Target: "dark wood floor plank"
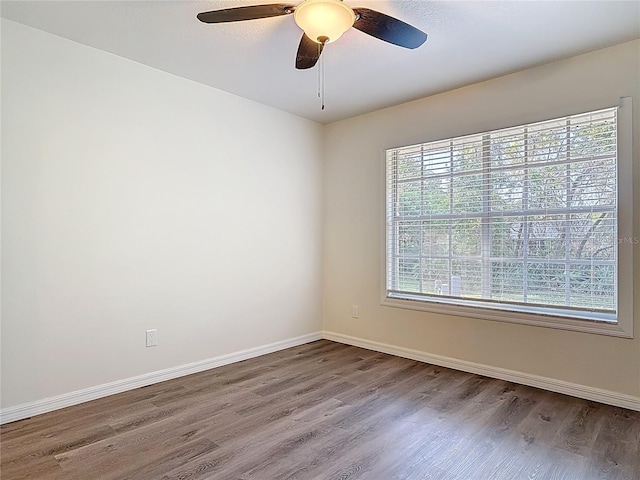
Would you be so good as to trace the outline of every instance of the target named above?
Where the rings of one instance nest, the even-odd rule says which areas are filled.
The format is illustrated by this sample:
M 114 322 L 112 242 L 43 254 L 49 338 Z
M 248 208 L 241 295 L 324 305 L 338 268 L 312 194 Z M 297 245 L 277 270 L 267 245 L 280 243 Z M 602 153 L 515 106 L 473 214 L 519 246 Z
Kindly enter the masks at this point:
M 396 462 L 389 471 L 390 477 L 399 469 L 406 471 L 408 475 L 418 478 L 421 471 L 433 469 L 447 472 L 450 476 L 455 477 L 454 471 L 463 469 L 469 464 L 474 471 L 489 451 L 486 445 L 477 440 L 486 432 L 486 426 L 501 408 L 510 401 L 511 397 L 502 393 L 504 389 L 504 382 L 491 382 L 482 390 L 463 403 L 440 397 L 447 396 L 455 397 L 466 396 L 471 390 L 471 385 L 464 386 L 469 377 L 462 377 L 466 380 L 460 384 L 458 389 L 454 389 L 450 392 L 442 392 L 428 402 L 429 408 L 410 418 L 422 427 L 422 431 L 418 430 L 419 435 L 413 443 L 409 434 L 402 440 L 402 444 L 407 447 L 404 453 L 405 457 L 402 462 Z M 455 414 L 443 414 L 441 410 L 442 405 L 456 406 Z M 433 412 L 428 416 L 424 416 L 428 412 Z
M 205 438 L 195 438 L 197 431 L 190 425 L 182 425 L 172 417 L 140 427 L 101 441 L 55 456 L 65 473 L 71 478 L 83 478 L 89 470 L 98 478 L 106 480 L 124 478 L 137 478 L 132 474 L 144 475 L 148 478 L 153 478 L 150 473 L 155 471 L 158 477 L 162 476 L 169 467 L 175 468 L 195 458 L 218 448 L 216 444 Z
M 634 460 L 634 465 L 630 466 L 631 469 L 633 469 L 633 473 L 632 478 L 635 479 L 639 479 L 640 477 L 640 448 L 638 448 L 636 452 L 635 461 Z
M 40 457 L 29 458 L 27 462 L 23 457 L 16 460 L 7 460 L 3 459 L 0 468 L 0 479 L 7 480 L 24 480 L 28 479 L 33 480 L 37 479 L 58 480 L 65 480 L 65 475 L 56 459 L 50 456 Z
M 634 476 L 633 464 L 640 447 L 640 421 L 622 409 L 617 409 L 610 415 L 604 417 L 600 431 L 595 440 L 593 451 L 588 460 L 587 469 L 587 477 L 596 479 L 618 479 L 631 480 L 639 478 Z
M 483 463 L 476 471 L 477 478 L 483 478 L 500 480 L 527 479 L 572 480 L 589 480 L 584 474 L 586 458 L 582 456 L 562 449 L 550 449 L 540 445 L 530 444 L 521 436 L 513 435 L 502 444 L 500 449 L 495 452 L 488 461 Z
M 107 425 L 83 425 L 78 427 L 65 429 L 38 439 L 38 441 L 23 443 L 3 438 L 0 443 L 1 447 L 2 463 L 9 462 L 20 459 L 31 459 L 41 457 L 52 457 L 60 453 L 66 452 L 101 440 L 115 435 L 115 431 Z
M 227 460 L 214 472 L 221 478 L 280 478 L 286 470 L 288 461 L 296 451 L 308 444 L 315 445 L 321 438 L 331 438 L 337 427 L 331 422 L 327 421 L 321 422 L 305 423 L 297 416 L 279 418 L 261 430 L 259 434 L 252 434 L 240 435 L 225 444 L 219 452 L 215 452 L 213 456 L 224 456 Z M 314 416 L 319 417 L 325 412 L 340 406 L 342 402 L 332 399 L 328 399 L 320 403 L 313 405 L 303 414 L 308 417 Z M 273 438 L 279 438 L 278 442 L 273 442 Z
M 574 406 L 559 431 L 555 445 L 556 447 L 565 449 L 569 451 L 587 456 L 592 450 L 604 417 L 601 410 L 606 407 L 597 403 L 584 400 L 580 400 L 575 402 Z
M 640 480 L 640 413 L 349 346 L 322 340 L 42 415 L 0 427 L 0 475 L 1 479 L 78 480 L 365 480 L 592 480 Z
M 325 478 L 333 478 L 329 472 L 332 468 L 337 471 L 341 468 L 341 463 L 348 459 L 359 461 L 358 455 L 364 448 L 366 457 L 371 455 L 370 439 L 380 440 L 393 425 L 394 418 L 398 418 L 401 408 L 385 400 L 385 405 L 371 411 L 367 420 L 351 426 L 346 429 L 339 425 L 361 407 L 345 404 L 340 410 L 338 415 L 330 419 L 303 425 L 303 434 L 291 435 L 282 439 L 282 443 L 273 446 L 266 456 L 254 462 L 253 468 L 246 472 L 244 478 L 285 478 L 293 463 L 297 460 L 299 464 L 293 469 L 299 472 L 305 471 L 305 478 L 310 478 L 314 471 L 310 464 L 314 465 L 316 473 L 325 475 Z M 282 462 L 273 462 L 284 458 L 288 459 L 283 470 Z
M 434 425 L 442 421 L 443 417 L 436 411 L 428 408 L 427 402 L 420 402 L 420 393 L 424 388 L 424 384 L 417 382 L 405 383 L 401 381 L 394 386 L 397 390 L 395 398 L 383 395 L 380 390 L 375 391 L 376 395 L 366 403 L 354 406 L 346 420 L 338 420 L 338 424 L 349 434 L 336 444 L 333 438 L 329 439 L 329 444 L 321 447 L 312 463 L 308 460 L 296 466 L 295 471 L 303 471 L 311 478 L 315 478 L 314 474 L 320 478 L 324 471 L 328 478 L 344 476 L 346 478 L 373 478 L 372 468 L 379 472 L 380 478 L 388 478 L 392 474 L 384 472 L 385 463 L 398 457 L 400 451 L 405 451 L 411 448 L 413 438 L 422 442 L 429 434 L 429 430 L 438 431 Z M 376 466 L 370 466 L 371 450 L 376 450 Z M 410 436 L 408 430 L 418 424 L 420 429 L 414 429 L 414 435 Z M 308 452 L 308 459 L 313 458 L 314 452 Z M 351 463 L 345 465 L 345 459 L 351 459 Z M 381 390 L 388 395 L 390 391 Z M 348 455 L 343 452 L 348 448 Z
M 540 392 L 533 389 L 532 393 L 538 400 L 529 413 L 508 435 L 504 442 L 500 446 L 475 472 L 489 478 L 503 479 L 524 478 L 543 478 L 541 472 L 546 464 L 545 456 L 571 408 L 573 401 L 567 397 L 557 395 L 547 392 Z M 563 461 L 573 462 L 574 469 L 581 469 L 584 462 L 584 458 L 570 453 L 563 456 Z M 512 390 L 512 394 L 518 394 L 518 388 Z

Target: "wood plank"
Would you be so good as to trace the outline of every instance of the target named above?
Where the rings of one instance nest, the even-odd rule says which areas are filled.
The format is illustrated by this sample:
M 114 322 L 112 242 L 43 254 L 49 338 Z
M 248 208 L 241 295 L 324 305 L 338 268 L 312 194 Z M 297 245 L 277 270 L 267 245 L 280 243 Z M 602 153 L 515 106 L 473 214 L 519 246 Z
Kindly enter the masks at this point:
M 124 478 L 138 478 L 133 475 L 143 475 L 150 479 L 153 471 L 159 477 L 163 475 L 167 468 L 175 468 L 218 448 L 215 443 L 205 438 L 196 438 L 196 432 L 191 425 L 181 425 L 173 417 L 145 425 L 133 430 L 129 430 L 114 436 L 68 452 L 54 456 L 66 474 L 74 478 L 80 478 L 90 471 L 97 478 L 106 480 Z
M 77 480 L 160 480 L 313 480 L 346 479 L 387 480 L 584 479 L 633 480 L 640 478 L 640 413 L 349 346 L 322 340 L 31 418 L 0 427 L 0 474 L 2 479 Z
M 639 478 L 634 473 L 634 464 L 637 455 L 640 450 L 640 420 L 623 409 L 615 409 L 613 413 L 604 417 L 600 431 L 595 441 L 592 453 L 588 456 L 587 471 L 587 477 L 595 479 L 626 479 L 631 480 Z
M 555 446 L 585 456 L 589 454 L 592 450 L 603 421 L 604 417 L 602 410 L 606 409 L 612 414 L 614 410 L 598 403 L 584 400 L 577 400 L 574 404 L 564 423 L 561 427 L 556 438 Z

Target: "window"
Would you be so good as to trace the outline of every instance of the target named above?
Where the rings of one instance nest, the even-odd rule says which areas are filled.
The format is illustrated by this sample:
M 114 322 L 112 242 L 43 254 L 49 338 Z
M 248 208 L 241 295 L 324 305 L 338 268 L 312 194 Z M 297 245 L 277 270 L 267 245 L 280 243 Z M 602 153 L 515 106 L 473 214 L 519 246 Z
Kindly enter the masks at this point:
M 386 274 L 385 303 L 494 319 L 497 312 L 527 323 L 540 323 L 575 329 L 585 323 L 617 326 L 619 317 L 619 193 L 618 107 L 526 125 L 387 150 L 386 155 Z

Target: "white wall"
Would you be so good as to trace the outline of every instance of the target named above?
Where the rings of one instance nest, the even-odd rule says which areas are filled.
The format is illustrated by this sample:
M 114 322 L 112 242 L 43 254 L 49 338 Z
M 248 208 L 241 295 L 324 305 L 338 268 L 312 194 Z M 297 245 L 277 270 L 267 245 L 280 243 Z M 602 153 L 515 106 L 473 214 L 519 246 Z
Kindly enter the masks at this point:
M 385 148 L 512 125 L 616 104 L 620 96 L 635 97 L 634 183 L 640 184 L 640 42 L 625 44 L 330 125 L 325 128 L 306 120 L 2 19 L 2 409 L 314 332 L 324 327 L 326 331 L 640 397 L 640 301 L 636 292 L 635 340 L 393 309 L 380 306 L 382 153 Z M 159 329 L 159 347 L 144 348 L 144 329 Z M 640 251 L 636 246 L 635 284 L 640 286 Z M 635 209 L 635 236 L 640 237 L 640 208 Z M 350 318 L 353 304 L 360 305 L 360 320 Z M 640 189 L 636 189 L 634 203 L 640 206 Z
M 324 238 L 323 323 L 325 331 L 472 363 L 534 375 L 638 398 L 640 389 L 640 245 L 635 245 L 635 340 L 422 312 L 380 306 L 380 269 L 384 222 L 382 206 L 384 192 L 383 151 L 388 148 L 473 133 L 617 105 L 621 96 L 634 96 L 634 170 L 635 198 L 624 199 L 635 204 L 635 237 L 640 238 L 640 142 L 640 41 L 635 41 L 496 79 L 329 125 L 326 130 Z M 360 319 L 351 319 L 351 305 L 360 305 Z
M 8 407 L 315 332 L 321 330 L 321 125 L 13 22 L 2 20 L 2 408 Z M 159 347 L 144 348 L 144 331 L 158 328 Z

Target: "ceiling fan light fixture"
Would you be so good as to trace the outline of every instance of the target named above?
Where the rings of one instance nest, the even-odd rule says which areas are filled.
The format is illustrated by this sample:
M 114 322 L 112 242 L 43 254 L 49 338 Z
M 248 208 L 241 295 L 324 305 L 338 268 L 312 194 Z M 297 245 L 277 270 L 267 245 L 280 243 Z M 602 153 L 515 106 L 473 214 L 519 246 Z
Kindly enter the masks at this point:
M 330 43 L 337 40 L 344 33 L 353 26 L 356 19 L 354 11 L 340 0 L 306 0 L 296 7 L 294 14 L 294 19 L 296 23 L 305 33 L 310 39 L 318 43 Z

